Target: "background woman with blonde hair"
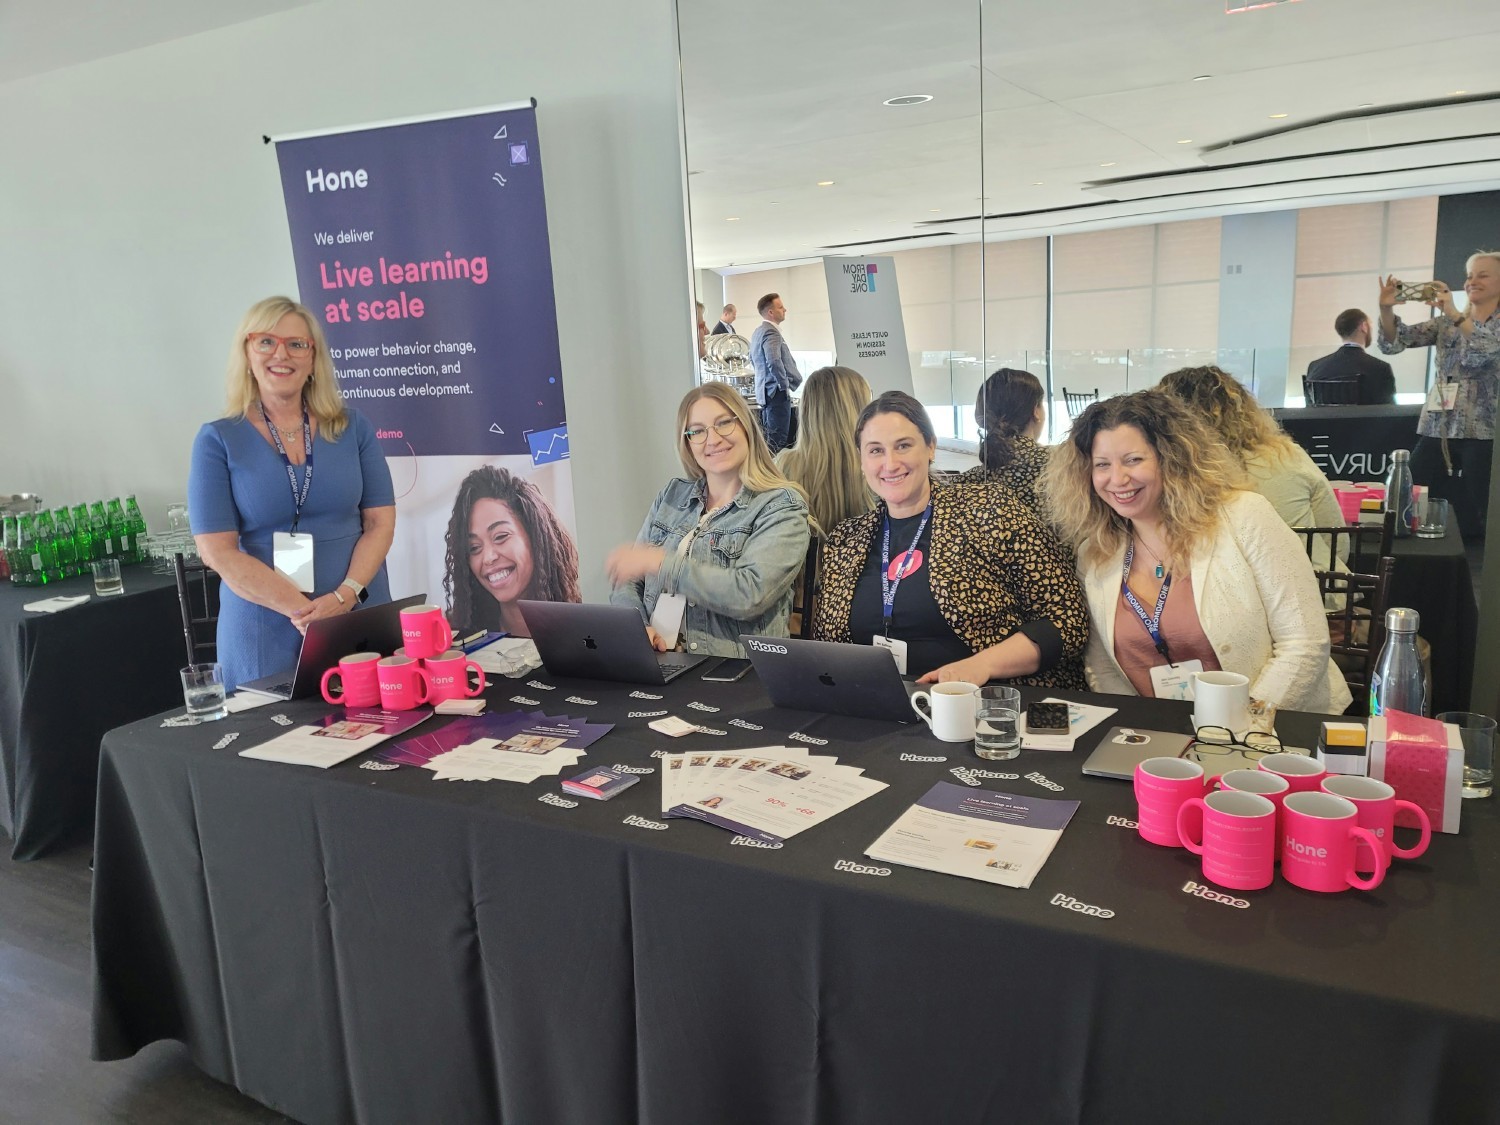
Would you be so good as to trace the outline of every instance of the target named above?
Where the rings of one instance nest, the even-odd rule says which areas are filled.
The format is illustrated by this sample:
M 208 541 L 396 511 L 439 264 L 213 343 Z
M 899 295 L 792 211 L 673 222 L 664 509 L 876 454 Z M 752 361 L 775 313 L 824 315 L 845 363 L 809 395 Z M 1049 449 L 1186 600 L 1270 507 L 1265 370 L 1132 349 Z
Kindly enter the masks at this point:
M 1243 478 L 1235 458 L 1193 409 L 1158 389 L 1095 402 L 1074 422 L 1067 441 L 1054 448 L 1044 479 L 1044 498 L 1064 539 L 1074 547 L 1092 622 L 1085 664 L 1090 686 L 1101 692 L 1184 698 L 1177 686 L 1195 669 L 1238 672 L 1249 678 L 1252 699 L 1281 708 L 1340 714 L 1352 700 L 1345 681 L 1329 656 L 1329 636 L 1316 579 L 1301 543 L 1263 497 L 1238 487 Z
M 725 383 L 710 382 L 690 390 L 678 407 L 676 424 L 678 451 L 685 475 L 669 482 L 656 497 L 634 544 L 619 547 L 608 556 L 607 569 L 615 588 L 610 601 L 638 608 L 654 646 L 663 652 L 669 645 L 660 632 L 679 619 L 686 650 L 697 655 L 743 656 L 740 634 L 787 636 L 794 581 L 803 563 L 809 539 L 808 509 L 803 489 L 783 476 L 772 461 L 766 441 L 740 395 Z
M 1339 527 L 1345 522 L 1330 483 L 1305 452 L 1282 429 L 1239 381 L 1216 366 L 1183 368 L 1164 376 L 1157 388 L 1179 399 L 1205 419 L 1238 461 L 1255 489 L 1271 503 L 1280 517 L 1291 527 Z M 1324 543 L 1323 552 L 1326 561 L 1327 547 Z
M 271 297 L 252 306 L 233 335 L 228 365 L 228 404 L 225 417 L 202 426 L 194 442 L 188 484 L 190 521 L 201 558 L 222 577 L 217 654 L 229 686 L 291 669 L 297 661 L 301 634 L 312 620 L 351 611 L 364 599 L 389 600 L 384 560 L 392 542 L 396 515 L 391 477 L 370 422 L 343 405 L 321 326 L 312 311 L 286 297 Z M 277 567 L 275 540 L 277 532 L 294 532 L 311 541 L 314 574 L 308 591 Z
M 856 371 L 848 367 L 836 366 L 820 368 L 807 377 L 801 400 L 799 434 L 796 445 L 777 454 L 776 466 L 787 478 L 800 484 L 807 494 L 811 515 L 825 535 L 844 520 L 870 511 L 875 502 L 864 481 L 854 435 L 856 420 L 872 397 L 868 381 Z

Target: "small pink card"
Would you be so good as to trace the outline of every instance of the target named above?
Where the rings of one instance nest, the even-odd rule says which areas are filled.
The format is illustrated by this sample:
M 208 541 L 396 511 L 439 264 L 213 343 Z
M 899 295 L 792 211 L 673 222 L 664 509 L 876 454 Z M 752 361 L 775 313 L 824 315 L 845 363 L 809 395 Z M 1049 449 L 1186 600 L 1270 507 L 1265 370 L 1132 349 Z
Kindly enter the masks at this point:
M 1450 833 L 1459 832 L 1463 758 L 1461 738 L 1456 727 L 1436 720 L 1395 711 L 1387 711 L 1385 715 L 1372 718 L 1369 724 L 1370 776 L 1385 781 L 1395 789 L 1398 798 L 1415 803 L 1427 813 L 1435 830 Z M 1395 814 L 1397 826 L 1417 827 L 1415 817 L 1402 809 Z

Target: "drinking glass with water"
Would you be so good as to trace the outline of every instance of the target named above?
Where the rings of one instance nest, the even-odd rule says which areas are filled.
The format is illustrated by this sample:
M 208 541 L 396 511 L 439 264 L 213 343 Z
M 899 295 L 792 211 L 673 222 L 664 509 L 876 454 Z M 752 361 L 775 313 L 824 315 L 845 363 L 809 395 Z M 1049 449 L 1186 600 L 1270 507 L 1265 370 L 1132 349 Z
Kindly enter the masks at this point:
M 1019 756 L 1021 739 L 1019 721 L 1021 703 L 1019 689 L 1001 686 L 987 686 L 980 689 L 977 700 L 975 751 L 978 756 L 990 760 L 1007 760 Z
M 213 721 L 225 718 L 227 714 L 225 685 L 222 666 L 218 663 L 191 664 L 180 671 L 187 714 L 199 722 Z

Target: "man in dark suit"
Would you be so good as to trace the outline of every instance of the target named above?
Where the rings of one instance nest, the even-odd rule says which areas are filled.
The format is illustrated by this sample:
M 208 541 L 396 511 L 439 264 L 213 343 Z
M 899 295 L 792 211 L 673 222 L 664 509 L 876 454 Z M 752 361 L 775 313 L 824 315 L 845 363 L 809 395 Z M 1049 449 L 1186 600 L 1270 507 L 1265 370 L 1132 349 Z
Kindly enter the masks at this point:
M 1347 309 L 1335 319 L 1335 330 L 1343 341 L 1338 350 L 1309 364 L 1304 381 L 1308 406 L 1333 405 L 1391 405 L 1395 403 L 1395 377 L 1390 365 L 1364 351 L 1372 342 L 1371 324 L 1365 313 L 1358 309 Z
M 721 318 L 712 330 L 711 334 L 737 334 L 732 326 L 737 314 L 737 310 L 733 304 L 726 304 L 722 311 Z

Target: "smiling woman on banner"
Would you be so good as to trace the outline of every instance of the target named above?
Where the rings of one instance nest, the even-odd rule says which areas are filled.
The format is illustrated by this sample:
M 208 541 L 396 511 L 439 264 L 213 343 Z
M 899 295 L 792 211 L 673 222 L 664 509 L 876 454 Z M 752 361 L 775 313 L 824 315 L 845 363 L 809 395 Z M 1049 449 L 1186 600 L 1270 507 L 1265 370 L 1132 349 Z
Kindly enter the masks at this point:
M 577 546 L 534 483 L 505 469 L 486 465 L 467 474 L 456 495 L 446 537 L 446 571 L 444 583 L 448 596 L 448 617 L 457 635 L 494 630 L 525 637 L 531 635 L 516 604 L 518 599 L 581 602 Z
M 1006 486 L 980 482 L 934 487 L 929 472 L 936 455 L 936 435 L 925 409 L 911 395 L 891 390 L 863 410 L 854 432 L 867 484 L 880 500 L 876 510 L 844 521 L 829 536 L 822 555 L 822 580 L 812 628 L 816 639 L 876 645 L 890 649 L 902 673 L 924 682 L 1005 680 L 1051 687 L 1083 687 L 1081 657 L 1087 638 L 1087 613 L 1072 561 L 1053 534 Z
M 744 656 L 740 634 L 787 637 L 794 581 L 804 562 L 809 540 L 808 509 L 803 491 L 775 468 L 764 437 L 739 394 L 725 383 L 711 382 L 688 391 L 677 411 L 678 454 L 686 475 L 669 482 L 654 501 L 635 543 L 617 548 L 607 559 L 607 571 L 615 587 L 610 601 L 639 609 L 653 645 L 661 652 L 676 646 L 679 633 L 687 651 L 699 655 Z
M 1249 678 L 1251 699 L 1283 708 L 1337 715 L 1351 702 L 1348 686 L 1330 658 L 1329 635 L 1317 582 L 1302 543 L 1265 498 L 1253 492 L 1231 452 L 1185 403 L 1159 390 L 1149 390 L 1096 402 L 1074 421 L 1068 440 L 1054 449 L 1044 479 L 1044 498 L 1065 540 L 1076 549 L 1093 628 L 1086 661 L 1090 687 L 1101 692 L 1183 699 L 1194 670 L 1236 672 Z
M 302 632 L 312 620 L 352 611 L 363 599 L 389 600 L 384 560 L 392 542 L 396 517 L 391 477 L 369 421 L 343 405 L 321 327 L 309 309 L 285 297 L 272 297 L 251 306 L 234 335 L 228 366 L 228 406 L 225 417 L 202 426 L 194 442 L 188 483 L 189 517 L 201 558 L 222 578 L 217 654 L 230 686 L 293 668 L 297 660 Z

